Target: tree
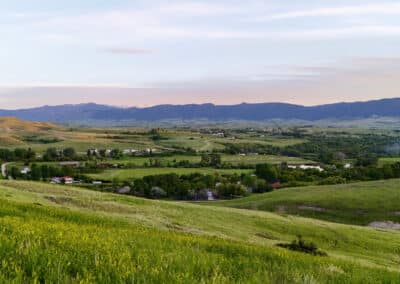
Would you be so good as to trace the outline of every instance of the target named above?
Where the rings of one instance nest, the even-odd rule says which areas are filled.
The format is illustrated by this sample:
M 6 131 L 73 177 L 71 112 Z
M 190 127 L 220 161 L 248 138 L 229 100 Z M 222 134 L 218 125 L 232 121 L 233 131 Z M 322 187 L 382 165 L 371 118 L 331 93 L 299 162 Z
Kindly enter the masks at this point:
M 257 164 L 256 167 L 255 173 L 257 177 L 261 178 L 267 181 L 272 181 L 276 179 L 277 179 L 278 175 L 277 168 L 270 164 Z
M 45 153 L 43 158 L 44 160 L 53 161 L 58 159 L 59 155 L 59 153 L 56 148 L 48 148 Z
M 106 157 L 106 153 L 107 153 L 106 149 L 100 149 L 99 152 L 100 156 L 104 158 Z
M 242 196 L 246 195 L 246 189 L 243 185 L 237 184 L 227 183 L 223 183 L 216 187 L 216 189 L 218 193 L 218 195 L 227 198 L 231 198 L 235 197 Z
M 36 157 L 36 153 L 30 148 L 29 147 L 26 153 L 26 159 L 28 160 L 32 160 Z
M 16 166 L 12 166 L 10 172 L 11 177 L 14 179 L 16 179 L 20 177 L 21 176 L 20 171 Z
M 74 148 L 70 147 L 66 148 L 63 151 L 63 156 L 67 158 L 74 158 L 76 156 L 76 152 Z
M 120 159 L 122 156 L 122 151 L 118 149 L 113 149 L 112 151 L 111 149 L 110 156 L 114 159 Z
M 273 190 L 272 186 L 264 180 L 262 179 L 258 179 L 256 182 L 256 184 L 253 191 L 255 193 L 262 193 L 269 192 Z
M 221 157 L 220 155 L 216 153 L 211 153 L 213 154 L 204 154 L 201 156 L 201 160 L 200 164 L 203 166 L 209 166 L 216 167 L 220 165 L 221 163 Z
M 356 165 L 358 166 L 362 166 L 366 167 L 371 166 L 376 166 L 378 162 L 378 157 L 374 154 L 366 153 L 357 158 Z
M 393 177 L 395 177 L 395 173 L 393 169 L 393 166 L 389 164 L 385 164 L 382 168 L 383 175 L 385 179 L 395 178 Z
M 32 180 L 37 181 L 41 180 L 42 176 L 41 167 L 40 167 L 36 164 L 32 164 L 31 169 L 31 174 L 30 172 Z
M 44 164 L 40 166 L 42 167 L 41 168 L 42 178 L 45 179 L 46 179 L 50 177 L 50 174 L 48 165 Z

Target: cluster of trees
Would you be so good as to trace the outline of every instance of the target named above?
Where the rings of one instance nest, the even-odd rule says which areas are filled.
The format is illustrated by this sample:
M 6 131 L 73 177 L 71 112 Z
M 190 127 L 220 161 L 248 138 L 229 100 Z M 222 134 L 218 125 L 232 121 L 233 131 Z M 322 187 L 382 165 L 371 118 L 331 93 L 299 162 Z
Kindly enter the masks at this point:
M 99 149 L 98 151 L 89 149 L 87 151 L 87 157 L 90 158 L 95 158 L 99 157 L 101 158 L 105 158 L 109 157 L 113 159 L 119 159 L 123 157 L 123 152 L 119 149 L 116 148 L 109 151 L 106 149 Z
M 79 170 L 73 167 L 59 167 L 45 164 L 41 165 L 35 164 L 31 164 L 31 171 L 26 174 L 22 174 L 19 168 L 15 166 L 12 166 L 8 174 L 14 179 L 23 179 L 39 181 L 42 180 L 46 180 L 53 177 L 66 176 L 75 176 L 75 177 L 79 175 Z
M 45 153 L 43 156 L 43 160 L 46 161 L 53 161 L 68 160 L 72 160 L 78 158 L 76 151 L 73 147 L 68 147 L 59 151 L 57 148 L 52 147 L 47 149 L 46 149 Z
M 27 149 L 23 148 L 17 148 L 13 150 L 8 149 L 4 148 L 0 148 L 0 160 L 5 161 L 11 162 L 14 161 L 31 161 L 35 160 L 36 156 L 36 153 L 30 148 Z
M 127 184 L 133 188 L 129 194 L 151 198 L 172 198 L 182 200 L 186 200 L 207 199 L 208 192 L 212 192 L 214 197 L 225 198 L 232 198 L 246 195 L 250 187 L 253 192 L 264 192 L 272 190 L 271 186 L 265 180 L 257 178 L 256 176 L 248 174 L 236 175 L 228 175 L 224 176 L 216 174 L 214 175 L 206 175 L 198 173 L 187 175 L 179 175 L 172 173 L 171 174 L 155 175 L 146 176 L 140 179 L 137 179 Z
M 357 161 L 357 165 L 364 166 L 375 166 L 377 162 L 378 157 L 386 157 L 400 154 L 392 151 L 390 145 L 398 145 L 400 141 L 398 137 L 383 135 L 370 134 L 348 135 L 341 134 L 331 135 L 320 135 L 312 134 L 305 137 L 307 142 L 283 147 L 279 147 L 265 144 L 247 143 L 226 143 L 224 152 L 231 154 L 248 153 L 254 153 L 276 155 L 283 155 L 296 157 L 300 157 L 320 162 L 326 164 L 336 164 L 343 163 L 344 159 L 352 159 Z
M 283 163 L 279 166 L 264 164 L 257 165 L 255 172 L 256 176 L 267 181 L 271 182 L 278 179 L 284 186 L 298 186 L 306 184 L 318 184 L 322 185 L 327 184 L 340 184 L 355 181 L 366 181 L 396 178 L 400 178 L 400 163 L 398 162 L 393 164 L 387 164 L 382 167 L 372 166 L 357 166 L 347 169 L 340 167 L 333 166 L 322 171 L 315 169 L 301 170 L 303 169 L 292 169 L 287 167 L 287 164 Z

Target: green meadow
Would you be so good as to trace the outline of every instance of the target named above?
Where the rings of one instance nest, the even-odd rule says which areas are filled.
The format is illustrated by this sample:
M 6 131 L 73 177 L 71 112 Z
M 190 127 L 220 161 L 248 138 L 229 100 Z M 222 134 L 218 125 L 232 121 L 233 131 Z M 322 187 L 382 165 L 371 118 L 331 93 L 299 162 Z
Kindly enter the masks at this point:
M 353 183 L 344 185 L 312 186 L 282 189 L 270 193 L 258 194 L 243 198 L 227 201 L 214 202 L 213 205 L 224 206 L 274 212 L 285 214 L 291 214 L 343 223 L 365 225 L 375 221 L 387 221 L 400 222 L 400 180 L 394 179 L 392 180 L 386 180 L 369 182 Z
M 0 256 L 2 260 L 0 268 L 0 282 L 93 283 L 172 283 L 204 282 L 225 283 L 361 283 L 396 283 L 400 276 L 400 232 L 377 230 L 369 228 L 337 224 L 292 216 L 282 216 L 271 213 L 175 202 L 155 201 L 78 189 L 72 187 L 48 185 L 30 182 L 0 181 Z M 298 234 L 315 243 L 323 250 L 328 253 L 327 257 L 313 256 L 280 248 L 276 244 L 293 240 Z

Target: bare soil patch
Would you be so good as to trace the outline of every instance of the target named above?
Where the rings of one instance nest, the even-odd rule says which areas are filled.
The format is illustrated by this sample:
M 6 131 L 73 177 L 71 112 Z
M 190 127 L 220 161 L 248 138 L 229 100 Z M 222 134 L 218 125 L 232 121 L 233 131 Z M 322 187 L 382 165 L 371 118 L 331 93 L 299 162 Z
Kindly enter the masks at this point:
M 318 212 L 324 212 L 328 210 L 325 208 L 315 206 L 311 206 L 301 205 L 302 206 L 298 206 L 298 209 L 302 210 L 306 210 Z
M 381 229 L 387 229 L 400 230 L 400 223 L 396 223 L 391 221 L 375 221 L 368 224 L 369 228 L 370 227 Z

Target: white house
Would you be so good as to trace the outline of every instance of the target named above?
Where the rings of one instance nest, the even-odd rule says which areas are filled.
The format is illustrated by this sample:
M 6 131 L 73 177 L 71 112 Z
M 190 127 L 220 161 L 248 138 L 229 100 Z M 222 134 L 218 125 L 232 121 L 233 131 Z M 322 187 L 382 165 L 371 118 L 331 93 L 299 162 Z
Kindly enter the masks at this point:
M 27 167 L 26 167 L 19 172 L 22 174 L 27 174 L 31 172 L 31 169 Z

